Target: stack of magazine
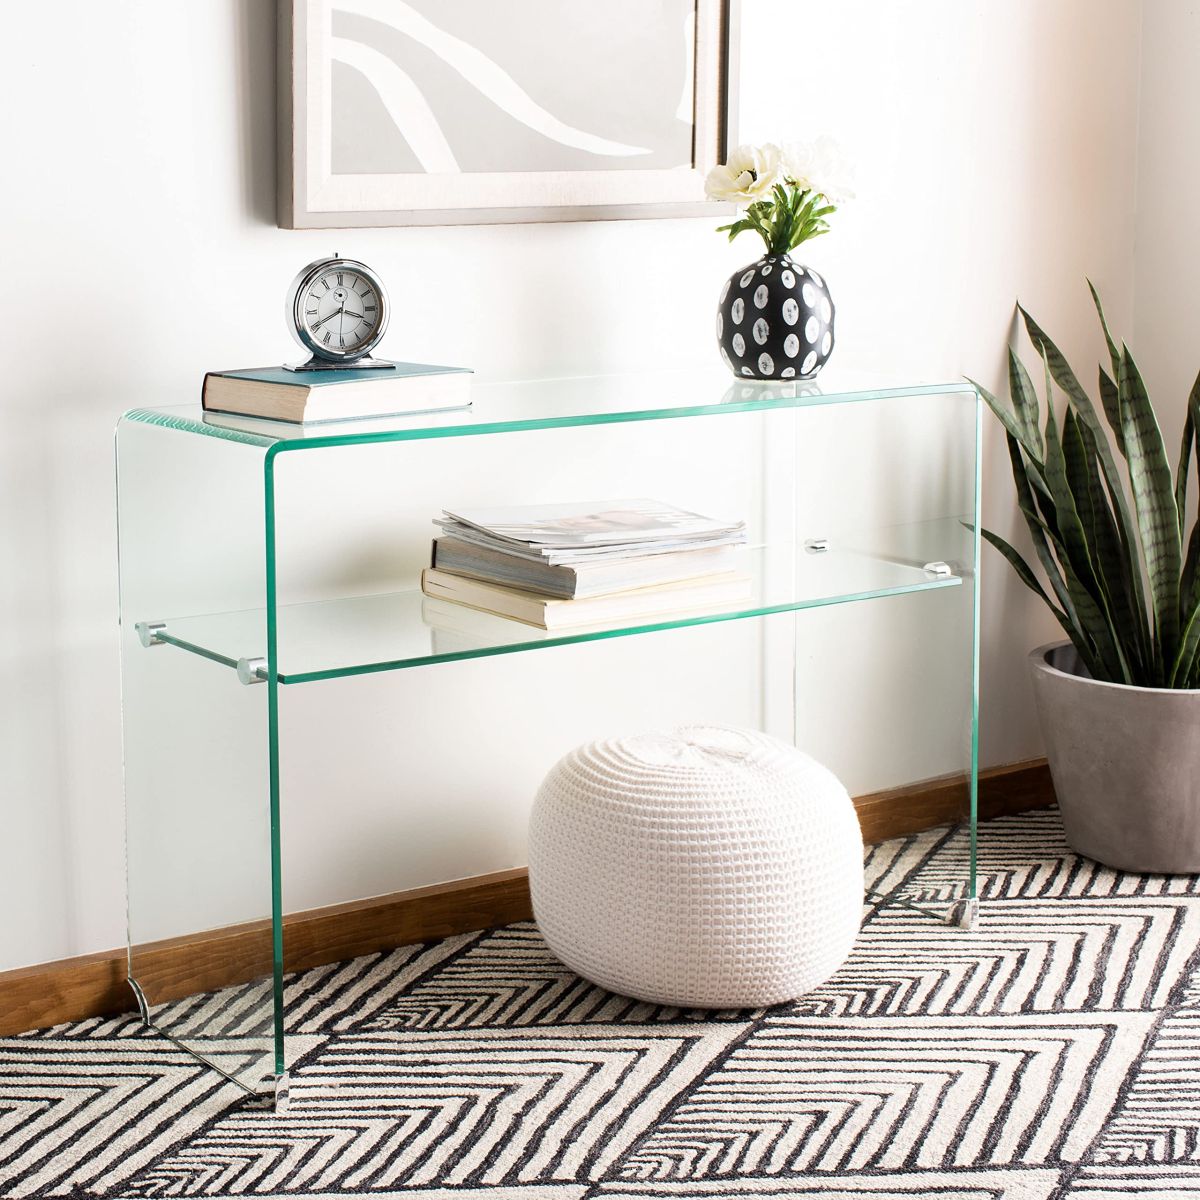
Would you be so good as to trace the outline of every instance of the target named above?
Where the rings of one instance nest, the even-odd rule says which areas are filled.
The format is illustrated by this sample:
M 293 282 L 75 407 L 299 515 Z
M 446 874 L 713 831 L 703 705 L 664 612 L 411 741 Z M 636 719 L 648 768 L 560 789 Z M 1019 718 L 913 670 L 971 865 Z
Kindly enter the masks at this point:
M 744 563 L 745 523 L 712 518 L 649 498 L 542 505 L 446 510 L 434 523 L 443 532 L 433 542 L 432 566 L 422 573 L 422 589 L 427 596 L 472 607 L 550 630 L 644 619 L 664 618 L 701 609 L 713 609 L 748 598 L 752 584 Z

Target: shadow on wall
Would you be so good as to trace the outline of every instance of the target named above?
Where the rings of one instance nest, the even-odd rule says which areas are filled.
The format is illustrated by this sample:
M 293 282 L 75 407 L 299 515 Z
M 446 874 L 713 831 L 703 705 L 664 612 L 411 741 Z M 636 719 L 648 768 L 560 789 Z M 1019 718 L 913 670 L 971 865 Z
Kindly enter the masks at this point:
M 276 8 L 274 3 L 241 3 L 235 7 L 234 43 L 237 60 L 239 131 L 239 148 L 242 168 L 241 181 L 245 215 L 254 223 L 276 224 L 275 72 Z

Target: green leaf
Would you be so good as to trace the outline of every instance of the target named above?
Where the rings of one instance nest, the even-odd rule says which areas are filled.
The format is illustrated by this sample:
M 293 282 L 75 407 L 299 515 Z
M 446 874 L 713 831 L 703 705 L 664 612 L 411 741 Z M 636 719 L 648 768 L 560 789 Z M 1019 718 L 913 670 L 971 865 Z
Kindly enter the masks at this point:
M 1040 405 L 1029 374 L 1011 345 L 1008 350 L 1010 391 L 1016 416 L 1024 431 L 1023 444 L 1034 447 L 1039 458 L 1045 454 L 1039 425 Z
M 1110 333 L 1098 292 L 1089 278 L 1087 282 L 1101 325 L 1109 353 L 1113 377 L 1119 375 L 1120 365 L 1120 356 L 1116 345 Z
M 1027 311 L 1018 306 L 1023 318 L 1031 341 L 1044 362 L 1049 374 L 1064 392 L 1086 426 L 1097 436 L 1098 444 L 1103 437 L 1103 431 L 1093 405 L 1065 358 L 1055 345 L 1041 329 Z
M 1200 519 L 1193 524 L 1189 539 L 1180 583 L 1181 601 L 1181 612 L 1187 614 L 1200 600 Z
M 1175 498 L 1178 516 L 1181 543 L 1185 535 L 1186 519 L 1186 506 L 1188 487 L 1190 462 L 1197 429 L 1200 428 L 1200 375 L 1198 375 L 1189 394 L 1175 480 Z M 1196 452 L 1200 457 L 1200 443 Z
M 1026 521 L 1035 551 L 1060 604 L 1070 620 L 1077 623 L 1075 611 L 1066 583 L 1051 551 L 1050 542 L 1060 543 L 1056 520 L 1053 515 L 1053 506 L 1049 506 L 1049 514 L 1054 521 L 1053 527 L 1039 514 L 1019 443 L 1011 434 L 1005 434 L 1019 507 Z
M 1020 554 L 1006 541 L 992 531 L 985 528 L 980 530 L 982 538 L 1002 553 L 1009 562 L 1020 580 L 1043 601 L 1069 633 L 1075 632 L 1065 613 L 1058 609 L 1035 575 L 1032 569 Z M 967 528 L 973 531 L 975 527 L 967 522 Z
M 830 231 L 826 225 L 819 228 L 809 227 L 801 228 L 794 233 L 787 248 L 789 250 L 794 249 L 804 242 L 823 235 Z
M 1087 453 L 1078 419 L 1069 407 L 1064 412 L 1061 444 L 1067 482 L 1085 533 L 1098 523 L 1094 494 L 1090 486 Z M 1093 546 L 1093 542 L 1089 538 L 1088 545 Z
M 1193 686 L 1189 682 L 1200 662 L 1197 651 L 1200 646 L 1200 604 L 1196 604 L 1189 612 L 1183 624 L 1179 649 L 1170 670 L 1166 686 L 1174 688 Z
M 1055 610 L 1055 605 L 1024 558 L 1011 545 L 998 535 L 985 528 L 980 530 L 981 536 L 1001 552 L 1010 563 L 1021 580 L 1028 588 L 1040 597 L 1051 610 Z M 964 521 L 965 526 L 973 532 L 975 526 Z M 1061 611 L 1058 615 L 1065 618 Z
M 1053 407 L 1048 405 L 1045 433 L 1046 449 L 1046 475 L 1057 513 L 1064 554 L 1061 564 L 1069 592 L 1082 630 L 1094 645 L 1102 668 L 1100 678 L 1113 682 L 1132 683 L 1132 672 L 1113 631 L 1111 615 L 1096 575 L 1087 542 L 1067 477 L 1066 462 L 1058 434 Z
M 1112 431 L 1120 453 L 1125 456 L 1126 452 L 1120 419 L 1119 400 L 1117 384 L 1101 366 L 1099 370 L 1099 391 L 1106 418 Z
M 1145 621 L 1145 592 L 1141 572 L 1140 557 L 1134 531 L 1121 520 L 1117 521 L 1117 532 L 1122 551 L 1124 574 L 1128 583 L 1131 603 L 1136 611 L 1136 625 L 1141 651 L 1140 657 L 1147 675 L 1145 681 L 1149 685 L 1156 678 L 1154 670 L 1153 636 Z M 1118 388 L 1116 383 L 1103 368 L 1098 368 L 1099 390 L 1106 418 L 1119 451 L 1123 457 L 1128 456 L 1121 424 Z M 1125 501 L 1124 484 L 1119 478 L 1115 480 L 1105 473 L 1105 486 L 1116 507 Z M 1096 436 L 1089 431 L 1087 436 L 1094 442 Z M 1118 496 L 1113 493 L 1114 486 L 1120 490 Z
M 1064 416 L 1062 443 L 1068 481 L 1076 506 L 1106 611 L 1111 614 L 1112 635 L 1121 648 L 1133 683 L 1149 681 L 1147 662 L 1153 657 L 1148 653 L 1149 641 L 1144 624 L 1144 614 L 1134 608 L 1135 600 L 1128 571 L 1128 557 L 1120 542 L 1116 525 L 1101 481 L 1094 443 L 1091 436 L 1069 406 Z
M 1112 501 L 1121 542 L 1133 565 L 1130 574 L 1139 610 L 1146 611 L 1145 593 L 1138 561 L 1137 526 L 1124 489 L 1124 484 L 1103 427 L 1092 403 L 1060 351 L 1023 308 L 1019 308 L 1031 340 L 1044 360 L 1048 371 L 1065 394 L 1084 426 L 1092 436 L 1098 455 L 1107 490 Z M 1120 428 L 1119 413 L 1116 427 Z
M 1189 471 L 1195 428 L 1195 420 L 1189 403 L 1182 433 L 1178 463 L 1175 475 L 1174 495 L 1181 542 L 1184 536 L 1186 520 L 1186 506 L 1189 478 Z
M 1190 535 L 1187 539 L 1187 550 L 1180 581 L 1181 615 L 1185 621 L 1200 603 L 1200 512 L 1193 523 Z M 1200 376 L 1198 376 L 1189 398 L 1189 415 L 1193 428 L 1194 450 L 1200 465 Z M 1177 486 L 1176 494 L 1182 518 L 1186 505 L 1186 493 L 1180 501 L 1181 493 Z M 1181 532 L 1185 523 L 1181 519 Z
M 1164 665 L 1173 661 L 1178 650 L 1180 617 L 1179 608 L 1179 588 L 1181 572 L 1181 549 L 1179 523 L 1172 483 L 1171 471 L 1161 433 L 1141 377 L 1127 347 L 1122 346 L 1118 382 L 1122 426 L 1127 450 L 1127 459 L 1153 608 L 1161 661 Z
M 987 389 L 975 380 L 968 377 L 968 381 L 978 392 L 992 412 L 1001 423 L 1008 434 L 1016 439 L 1035 468 L 1039 480 L 1044 476 L 1042 461 L 1043 451 L 1040 429 L 1035 437 L 1031 435 L 1024 420 L 1009 408 Z
M 988 529 L 980 529 L 980 535 L 1003 555 L 1013 568 L 1018 577 L 1026 586 L 1043 600 L 1068 636 L 1076 646 L 1091 671 L 1095 658 L 1091 646 L 1081 637 L 1080 632 L 1063 611 L 1056 607 L 1023 557 L 1005 540 Z M 974 530 L 974 526 L 967 524 L 967 528 Z

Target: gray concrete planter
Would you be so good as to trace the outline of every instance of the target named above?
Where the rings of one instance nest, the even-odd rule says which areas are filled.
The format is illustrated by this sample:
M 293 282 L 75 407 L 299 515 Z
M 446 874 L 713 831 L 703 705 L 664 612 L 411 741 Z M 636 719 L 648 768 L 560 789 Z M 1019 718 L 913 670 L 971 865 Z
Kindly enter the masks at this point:
M 1092 680 L 1069 642 L 1042 646 L 1030 655 L 1036 701 L 1051 770 L 1069 845 L 1079 853 L 1121 870 L 1155 873 L 1200 873 L 1200 691 L 1132 687 Z

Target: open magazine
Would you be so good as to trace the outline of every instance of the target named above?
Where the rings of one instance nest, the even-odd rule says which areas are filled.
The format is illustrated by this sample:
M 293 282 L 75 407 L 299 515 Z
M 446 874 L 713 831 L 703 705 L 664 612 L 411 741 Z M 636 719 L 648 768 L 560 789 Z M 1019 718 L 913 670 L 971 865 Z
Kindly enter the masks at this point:
M 600 558 L 630 557 L 746 543 L 745 522 L 709 517 L 656 500 L 640 498 L 537 505 L 448 509 L 434 523 L 447 535 L 472 544 L 535 561 L 558 564 L 584 563 Z

